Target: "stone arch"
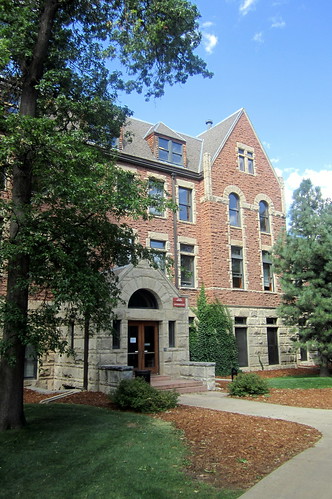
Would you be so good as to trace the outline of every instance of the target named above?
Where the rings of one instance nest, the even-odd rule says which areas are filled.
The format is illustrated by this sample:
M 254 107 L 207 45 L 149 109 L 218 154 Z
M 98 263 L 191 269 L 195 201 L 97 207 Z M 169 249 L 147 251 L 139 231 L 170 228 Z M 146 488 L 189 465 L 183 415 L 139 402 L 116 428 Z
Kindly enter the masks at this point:
M 228 203 L 229 194 L 233 193 L 238 195 L 240 200 L 240 204 L 243 205 L 243 203 L 246 203 L 246 199 L 244 194 L 243 192 L 238 186 L 234 185 L 228 185 L 224 190 L 223 196 L 225 200 L 227 200 Z
M 128 304 L 128 308 L 140 308 L 157 309 L 159 308 L 158 304 L 158 300 L 154 293 L 146 289 L 139 289 L 133 293 L 130 298 Z

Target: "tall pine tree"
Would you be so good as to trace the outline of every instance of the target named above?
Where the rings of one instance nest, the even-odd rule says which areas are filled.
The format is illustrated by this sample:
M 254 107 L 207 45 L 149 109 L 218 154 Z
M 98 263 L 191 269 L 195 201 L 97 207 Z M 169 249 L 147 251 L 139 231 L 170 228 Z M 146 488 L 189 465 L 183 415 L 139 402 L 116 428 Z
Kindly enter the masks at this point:
M 300 342 L 317 351 L 322 376 L 328 375 L 328 365 L 332 358 L 332 209 L 332 204 L 330 200 L 322 198 L 320 188 L 313 186 L 309 179 L 302 181 L 301 185 L 294 193 L 294 201 L 290 210 L 290 227 L 287 233 L 282 235 L 274 248 L 274 266 L 280 278 L 283 294 L 279 312 L 287 325 L 295 327 Z

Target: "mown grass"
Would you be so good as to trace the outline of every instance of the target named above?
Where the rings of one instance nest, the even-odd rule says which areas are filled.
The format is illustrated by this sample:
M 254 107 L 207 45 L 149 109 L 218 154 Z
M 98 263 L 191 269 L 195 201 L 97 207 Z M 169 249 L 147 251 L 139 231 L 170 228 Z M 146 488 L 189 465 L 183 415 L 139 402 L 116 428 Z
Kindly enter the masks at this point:
M 283 377 L 271 378 L 267 379 L 270 388 L 287 389 L 308 389 L 313 388 L 317 389 L 324 388 L 332 388 L 332 377 L 306 376 L 292 376 L 290 377 Z
M 196 495 L 201 498 L 233 499 L 242 494 L 238 491 L 220 491 L 191 479 L 183 473 L 183 463 L 188 457 L 188 451 L 182 439 L 182 434 L 168 423 L 148 416 L 114 411 L 89 406 L 62 404 L 26 405 L 26 414 L 29 424 L 25 429 L 8 431 L 0 434 L 0 498 L 11 498 L 40 499 L 127 498 L 142 498 L 165 499 L 182 497 L 191 498 Z

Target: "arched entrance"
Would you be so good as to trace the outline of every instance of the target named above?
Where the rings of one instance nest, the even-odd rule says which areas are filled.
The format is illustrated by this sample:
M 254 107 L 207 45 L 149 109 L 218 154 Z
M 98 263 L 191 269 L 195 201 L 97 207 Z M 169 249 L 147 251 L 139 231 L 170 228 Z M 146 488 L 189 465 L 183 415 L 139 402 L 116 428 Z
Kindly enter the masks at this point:
M 158 322 L 154 321 L 128 321 L 128 366 L 133 366 L 134 369 L 143 370 L 147 369 L 154 373 L 159 373 L 158 340 L 159 335 L 158 330 Z M 154 295 L 149 291 L 145 289 L 139 289 L 131 296 L 128 304 L 128 308 L 143 309 L 158 309 L 158 303 Z

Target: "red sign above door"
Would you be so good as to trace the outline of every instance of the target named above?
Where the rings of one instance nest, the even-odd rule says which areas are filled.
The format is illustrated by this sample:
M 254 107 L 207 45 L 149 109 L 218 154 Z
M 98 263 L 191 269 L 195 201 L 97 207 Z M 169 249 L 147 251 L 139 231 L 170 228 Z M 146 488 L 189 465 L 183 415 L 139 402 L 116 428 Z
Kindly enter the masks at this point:
M 186 298 L 184 297 L 175 297 L 177 298 L 173 298 L 173 307 L 177 307 L 184 308 L 186 307 Z

